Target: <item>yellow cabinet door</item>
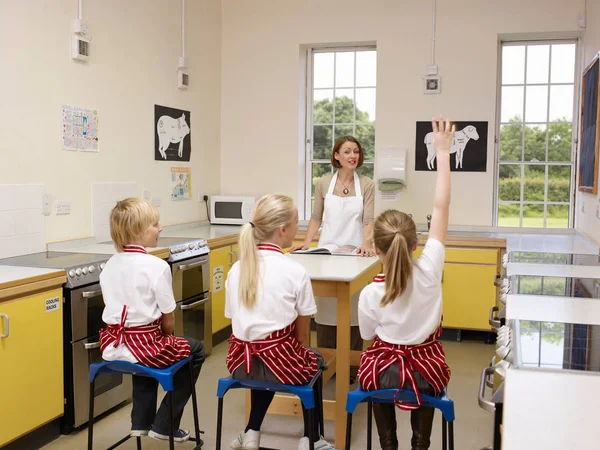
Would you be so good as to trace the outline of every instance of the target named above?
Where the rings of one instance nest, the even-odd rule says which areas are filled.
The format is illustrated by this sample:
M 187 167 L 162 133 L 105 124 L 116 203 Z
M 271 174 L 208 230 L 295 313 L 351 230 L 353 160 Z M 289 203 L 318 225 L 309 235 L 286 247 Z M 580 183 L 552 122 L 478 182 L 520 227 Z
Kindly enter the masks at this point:
M 481 330 L 490 330 L 490 326 L 488 321 L 490 308 L 496 303 L 496 289 L 493 283 L 497 270 L 496 266 L 491 265 L 445 263 L 442 283 L 443 303 L 443 326 L 449 328 Z
M 215 333 L 230 325 L 230 320 L 224 317 L 225 301 L 225 284 L 228 272 L 234 261 L 234 256 L 232 246 L 227 246 L 220 248 L 211 250 L 210 261 L 210 287 L 212 302 L 212 332 Z
M 39 294 L 0 303 L 0 336 L 9 335 L 0 339 L 0 447 L 9 442 L 64 414 L 63 374 L 62 289 L 56 289 Z

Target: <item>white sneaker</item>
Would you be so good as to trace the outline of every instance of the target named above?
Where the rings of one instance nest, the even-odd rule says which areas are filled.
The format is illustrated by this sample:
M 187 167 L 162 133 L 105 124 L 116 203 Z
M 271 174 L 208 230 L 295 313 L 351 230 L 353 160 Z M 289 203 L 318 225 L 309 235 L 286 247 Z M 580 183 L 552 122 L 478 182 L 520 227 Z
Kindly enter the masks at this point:
M 321 437 L 318 441 L 314 443 L 314 450 L 335 450 L 335 448 L 324 439 Z M 298 450 L 309 450 L 310 446 L 309 445 L 309 441 L 308 437 L 303 437 L 299 440 Z
M 247 432 L 244 432 L 238 435 L 235 439 L 230 442 L 230 449 L 235 450 L 258 450 L 260 446 L 260 432 L 252 430 L 248 430 Z

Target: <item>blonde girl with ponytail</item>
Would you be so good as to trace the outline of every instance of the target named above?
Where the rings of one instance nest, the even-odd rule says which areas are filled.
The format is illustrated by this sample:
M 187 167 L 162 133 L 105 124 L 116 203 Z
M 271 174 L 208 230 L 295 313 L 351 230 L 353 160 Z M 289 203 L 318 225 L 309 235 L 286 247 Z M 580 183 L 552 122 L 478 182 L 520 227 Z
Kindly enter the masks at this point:
M 358 310 L 359 326 L 362 338 L 366 340 L 373 339 L 373 343 L 361 356 L 358 378 L 364 390 L 373 390 L 386 388 L 409 389 L 416 393 L 416 404 L 397 401 L 395 407 L 411 411 L 411 424 L 413 433 L 411 443 L 412 450 L 424 450 L 429 449 L 434 409 L 422 406 L 421 394 L 436 395 L 443 391 L 450 379 L 450 373 L 441 344 L 438 340 L 442 331 L 442 291 L 441 286 L 450 201 L 450 151 L 455 129 L 448 120 L 441 118 L 432 121 L 434 147 L 437 159 L 437 175 L 434 204 L 429 238 L 419 258 L 413 261 L 413 253 L 417 246 L 417 236 L 415 224 L 409 215 L 396 210 L 386 210 L 376 218 L 373 229 L 373 237 L 376 253 L 384 264 L 384 273 L 379 275 L 361 292 Z M 398 450 L 394 404 L 375 403 L 373 407 L 382 450 Z
M 323 359 L 319 353 L 301 345 L 308 340 L 309 319 L 317 310 L 309 277 L 304 267 L 283 254 L 282 248 L 291 246 L 298 227 L 298 211 L 292 199 L 282 195 L 266 195 L 256 203 L 250 222 L 242 227 L 239 238 L 240 260 L 233 265 L 227 277 L 225 315 L 232 320 L 232 332 L 226 364 L 233 378 L 266 381 L 274 383 L 300 385 L 308 383 L 324 365 Z M 230 448 L 236 450 L 258 450 L 260 446 L 260 428 L 274 395 L 273 391 L 253 391 L 251 393 L 251 410 L 247 427 L 230 444 Z M 298 450 L 308 450 L 310 432 L 315 439 L 315 448 L 326 450 L 334 448 L 323 439 L 319 439 L 319 413 L 313 414 L 314 420 L 309 424 L 307 411 L 303 407 L 304 419 L 304 434 L 298 445 Z

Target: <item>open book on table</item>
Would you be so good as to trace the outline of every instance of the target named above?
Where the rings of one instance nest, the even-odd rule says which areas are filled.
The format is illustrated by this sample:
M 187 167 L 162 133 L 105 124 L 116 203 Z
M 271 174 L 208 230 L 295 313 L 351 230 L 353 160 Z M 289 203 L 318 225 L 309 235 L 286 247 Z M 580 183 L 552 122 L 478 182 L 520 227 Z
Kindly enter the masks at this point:
M 298 254 L 311 254 L 332 255 L 355 256 L 360 256 L 356 251 L 358 247 L 350 245 L 338 246 L 334 244 L 327 244 L 322 246 L 314 248 L 310 248 L 306 250 L 297 250 L 291 253 Z

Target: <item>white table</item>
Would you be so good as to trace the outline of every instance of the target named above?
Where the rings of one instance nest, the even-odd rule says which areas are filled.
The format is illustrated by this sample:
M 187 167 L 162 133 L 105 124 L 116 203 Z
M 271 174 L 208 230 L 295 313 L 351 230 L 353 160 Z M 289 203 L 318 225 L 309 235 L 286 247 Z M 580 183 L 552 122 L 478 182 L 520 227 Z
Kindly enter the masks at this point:
M 349 390 L 350 364 L 358 365 L 361 351 L 350 351 L 351 305 L 351 296 L 370 283 L 376 274 L 380 273 L 382 267 L 378 257 L 369 257 L 293 254 L 287 255 L 305 267 L 312 282 L 313 291 L 316 296 L 337 298 L 337 346 L 336 350 L 319 348 L 329 367 L 323 376 L 324 384 L 336 372 L 336 400 L 324 400 L 324 419 L 335 421 L 335 447 L 341 449 L 345 448 L 346 415 L 345 408 L 347 394 Z M 295 415 L 302 415 L 301 402 L 295 397 L 283 395 L 276 395 L 269 410 L 272 414 Z M 246 401 L 247 413 L 249 413 L 249 393 L 247 393 Z

